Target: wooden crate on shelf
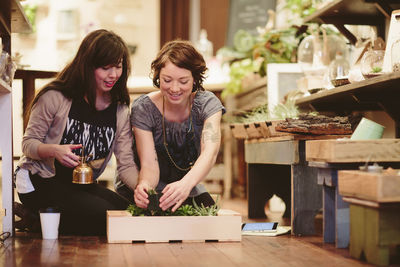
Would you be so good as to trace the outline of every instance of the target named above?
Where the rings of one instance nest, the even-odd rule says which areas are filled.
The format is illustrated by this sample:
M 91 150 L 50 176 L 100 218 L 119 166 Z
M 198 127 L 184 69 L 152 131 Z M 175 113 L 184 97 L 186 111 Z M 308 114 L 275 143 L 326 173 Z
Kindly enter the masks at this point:
M 197 242 L 216 241 L 223 242 L 236 242 L 241 241 L 241 229 L 242 219 L 239 213 L 229 210 L 220 210 L 217 216 L 133 216 L 127 211 L 108 210 L 107 213 L 107 235 L 108 243 L 121 243 L 144 242 L 152 243 L 157 242 L 184 241 Z
M 400 177 L 398 170 L 390 170 L 380 173 L 376 173 L 354 170 L 341 170 L 338 175 L 339 193 L 344 196 L 369 200 L 377 202 L 400 202 Z
M 340 140 L 318 140 L 308 141 L 306 144 L 306 160 L 311 161 L 336 163 L 357 162 L 400 162 L 400 139 L 388 139 L 366 140 L 358 140 L 342 139 Z
M 234 137 L 238 139 L 249 139 L 266 138 L 291 135 L 291 133 L 281 132 L 276 131 L 275 126 L 282 120 L 276 120 L 272 121 L 264 121 L 248 123 L 235 123 L 230 125 L 231 130 Z

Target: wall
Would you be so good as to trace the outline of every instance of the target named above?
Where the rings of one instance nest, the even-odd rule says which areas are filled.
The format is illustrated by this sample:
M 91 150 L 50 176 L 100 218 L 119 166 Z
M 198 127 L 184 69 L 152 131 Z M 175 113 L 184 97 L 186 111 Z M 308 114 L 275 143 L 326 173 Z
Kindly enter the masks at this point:
M 26 65 L 33 69 L 52 70 L 60 70 L 74 55 L 83 37 L 90 31 L 101 28 L 109 29 L 120 35 L 130 45 L 137 45 L 137 50 L 132 59 L 134 66 L 134 75 L 147 75 L 151 61 L 159 49 L 159 0 L 116 0 L 112 1 L 100 0 L 28 0 L 23 2 L 37 4 L 37 33 L 27 34 L 13 34 L 12 38 L 13 48 L 13 55 L 17 52 L 22 54 L 21 64 Z
M 122 37 L 128 45 L 137 46 L 136 53 L 131 57 L 133 76 L 148 76 L 151 62 L 159 49 L 159 37 L 160 33 L 159 24 L 159 0 L 115 0 L 111 1 L 101 0 L 24 0 L 21 4 L 37 4 L 36 25 L 36 32 L 29 34 L 12 34 L 12 54 L 20 53 L 21 57 L 20 64 L 29 69 L 59 71 L 73 58 L 81 41 L 88 32 L 96 29 L 103 28 L 114 31 Z M 22 120 L 22 81 L 16 80 L 13 84 L 14 153 L 17 156 L 23 155 L 20 146 L 23 133 Z M 39 88 L 49 81 L 43 80 L 36 80 L 36 88 Z

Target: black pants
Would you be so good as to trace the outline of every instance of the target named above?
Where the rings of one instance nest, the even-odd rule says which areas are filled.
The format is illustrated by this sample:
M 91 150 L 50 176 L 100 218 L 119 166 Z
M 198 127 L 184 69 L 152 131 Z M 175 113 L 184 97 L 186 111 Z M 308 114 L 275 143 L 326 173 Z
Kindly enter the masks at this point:
M 66 182 L 56 177 L 50 178 L 43 178 L 37 175 L 30 174 L 30 178 L 35 189 L 35 191 L 25 194 L 19 194 L 20 200 L 27 208 L 36 213 L 42 208 L 53 207 L 58 207 L 61 212 L 59 234 L 86 235 L 106 235 L 106 210 L 122 210 L 126 209 L 130 202 L 116 193 L 100 185 L 96 184 L 81 185 L 70 182 Z
M 206 192 L 194 197 L 190 197 L 185 200 L 182 204 L 183 205 L 192 205 L 193 207 L 193 199 L 196 203 L 199 207 L 202 203 L 206 208 L 215 204 L 214 200 L 208 192 Z M 123 185 L 120 187 L 115 191 L 125 198 L 133 201 L 134 193 L 130 188 L 125 185 Z

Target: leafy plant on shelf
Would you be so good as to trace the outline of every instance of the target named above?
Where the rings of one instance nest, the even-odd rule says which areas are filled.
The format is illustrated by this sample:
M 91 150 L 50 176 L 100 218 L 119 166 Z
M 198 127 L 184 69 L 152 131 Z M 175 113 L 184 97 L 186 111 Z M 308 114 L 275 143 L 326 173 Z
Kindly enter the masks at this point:
M 249 111 L 239 114 L 232 119 L 229 123 L 249 123 L 265 121 L 272 120 L 283 120 L 287 118 L 297 118 L 299 114 L 299 110 L 295 103 L 296 100 L 299 95 L 303 95 L 298 91 L 291 91 L 287 96 L 285 102 L 280 103 L 275 106 L 271 112 L 269 111 L 268 104 L 264 104 L 257 107 Z
M 380 67 L 373 67 L 372 70 L 373 73 L 378 73 L 382 71 L 382 68 Z
M 33 33 L 36 32 L 36 19 L 37 9 L 37 5 L 33 4 L 23 4 L 23 6 L 24 12 L 30 23 L 32 27 L 32 31 Z
M 219 198 L 217 198 L 216 203 L 209 207 L 205 207 L 202 202 L 200 206 L 193 200 L 193 206 L 188 204 L 180 206 L 174 213 L 170 209 L 163 211 L 159 206 L 159 198 L 162 196 L 153 189 L 148 191 L 149 203 L 147 209 L 145 209 L 138 207 L 134 204 L 130 204 L 127 208 L 127 211 L 133 216 L 216 216 L 219 209 L 218 202 Z
M 294 14 L 299 16 L 300 18 L 304 18 L 310 15 L 316 11 L 318 7 L 317 5 L 325 1 L 323 0 L 286 0 L 286 3 L 285 8 L 289 10 Z
M 288 29 L 278 30 L 271 30 L 261 34 L 257 37 L 244 30 L 239 30 L 234 37 L 234 48 L 224 47 L 218 50 L 217 54 L 224 59 L 224 61 L 230 62 L 230 81 L 222 93 L 222 97 L 226 97 L 227 94 L 236 94 L 242 92 L 242 82 L 243 78 L 252 73 L 257 73 L 262 77 L 266 75 L 266 63 L 285 63 L 296 62 L 296 51 L 301 35 L 305 29 L 303 28 L 299 31 L 300 28 L 293 26 Z

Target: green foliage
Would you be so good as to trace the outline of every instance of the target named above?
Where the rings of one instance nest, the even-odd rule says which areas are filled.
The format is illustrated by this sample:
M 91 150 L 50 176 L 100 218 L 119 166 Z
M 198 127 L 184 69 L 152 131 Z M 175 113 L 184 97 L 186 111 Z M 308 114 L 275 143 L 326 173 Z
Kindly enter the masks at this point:
M 134 216 L 144 216 L 146 210 L 136 206 L 137 205 L 131 204 L 127 207 L 127 211 L 131 213 L 133 217 Z
M 297 49 L 299 41 L 299 37 L 297 34 L 298 29 L 294 27 L 290 27 L 292 28 L 281 30 L 272 30 L 267 32 L 263 35 L 258 37 L 258 41 L 255 45 L 253 49 L 252 56 L 254 60 L 262 59 L 261 61 L 260 68 L 258 72 L 262 77 L 266 75 L 266 67 L 268 63 L 287 63 L 296 62 L 296 57 Z
M 193 200 L 193 206 L 188 204 L 180 206 L 174 213 L 169 209 L 165 211 L 159 208 L 159 204 L 155 210 L 153 206 L 152 201 L 157 201 L 155 200 L 150 200 L 151 196 L 155 196 L 158 200 L 158 204 L 159 202 L 159 194 L 154 190 L 149 190 L 148 193 L 150 202 L 147 209 L 143 209 L 138 207 L 134 204 L 130 204 L 126 210 L 133 216 L 216 216 L 219 209 L 218 202 L 219 198 L 217 198 L 216 203 L 209 207 L 204 207 L 203 202 L 200 206 Z
M 273 109 L 271 113 L 270 111 L 269 113 L 268 104 L 264 104 L 257 107 L 250 111 L 241 114 L 237 116 L 230 122 L 243 123 L 249 123 L 265 121 L 270 120 L 283 120 L 287 118 L 295 118 L 299 115 L 299 111 L 297 106 L 296 106 L 295 102 L 300 91 L 294 91 L 289 93 L 285 102 L 277 104 Z
M 175 216 L 195 216 L 195 212 L 193 206 L 191 205 L 185 204 L 187 205 L 183 205 L 176 210 L 175 213 L 172 214 Z
M 259 106 L 248 112 L 245 112 L 235 118 L 234 122 L 241 123 L 249 123 L 270 120 L 271 118 L 268 108 L 268 104 L 264 104 Z
M 217 197 L 216 203 L 213 205 L 209 207 L 204 207 L 203 203 L 201 203 L 201 206 L 197 206 L 199 205 L 193 199 L 194 213 L 195 216 L 216 216 L 219 210 L 218 202 L 218 198 Z
M 37 7 L 36 5 L 28 4 L 24 4 L 23 6 L 24 12 L 30 23 L 32 27 L 33 32 L 36 32 L 36 19 Z
M 236 94 L 241 92 L 242 91 L 242 87 L 241 83 L 243 78 L 250 73 L 255 72 L 256 72 L 256 66 L 252 60 L 248 58 L 242 60 L 236 61 L 231 65 L 229 76 L 230 76 L 230 80 L 226 86 L 222 93 L 222 97 L 224 98 L 228 94 Z
M 244 53 L 251 51 L 254 45 L 255 41 L 254 39 L 255 39 L 250 33 L 246 31 L 241 29 L 236 32 L 234 38 L 234 46 L 237 51 Z
M 317 9 L 317 4 L 318 4 L 324 1 L 322 0 L 286 0 L 286 4 L 285 8 L 289 10 L 294 14 L 297 14 L 299 17 L 304 18 L 310 15 L 316 11 Z
M 256 37 L 243 30 L 239 30 L 234 37 L 234 48 L 224 47 L 218 50 L 217 55 L 221 57 L 226 61 L 231 62 L 229 75 L 230 77 L 230 81 L 222 93 L 223 99 L 228 94 L 236 94 L 242 92 L 242 79 L 251 73 L 258 73 L 262 77 L 266 75 L 266 64 L 271 63 L 285 63 L 296 62 L 296 58 L 297 48 L 301 35 L 298 35 L 298 28 L 292 26 L 291 28 L 282 30 L 272 30 Z
M 284 104 L 282 103 L 277 104 L 273 109 L 274 119 L 279 119 L 283 120 L 287 118 L 296 118 L 299 114 L 298 108 L 295 104 L 295 99 L 288 99 Z
M 373 67 L 372 70 L 373 73 L 378 73 L 382 71 L 382 68 L 380 67 Z

